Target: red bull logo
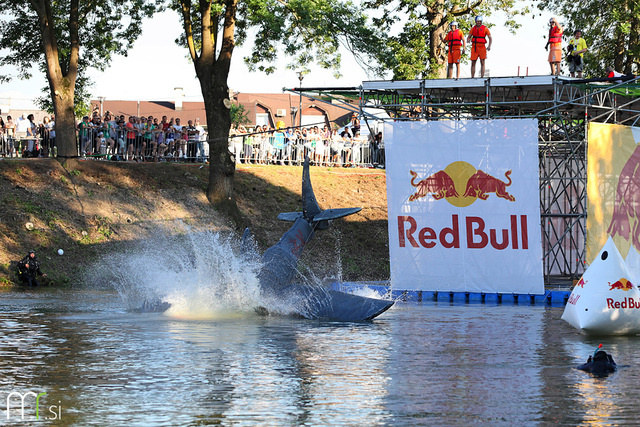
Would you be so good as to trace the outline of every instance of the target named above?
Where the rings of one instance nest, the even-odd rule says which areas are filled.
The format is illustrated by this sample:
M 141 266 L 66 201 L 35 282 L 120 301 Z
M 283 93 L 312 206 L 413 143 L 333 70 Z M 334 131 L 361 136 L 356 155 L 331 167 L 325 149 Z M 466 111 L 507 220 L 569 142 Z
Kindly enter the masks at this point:
M 610 289 L 608 290 L 620 289 L 618 290 L 628 291 L 634 288 L 634 285 L 628 280 L 624 278 L 621 278 L 621 279 L 612 284 L 609 281 Z
M 421 180 L 416 183 L 417 173 L 411 170 L 411 185 L 417 188 L 416 192 L 409 197 L 409 202 L 431 195 L 436 200 L 444 199 L 453 205 L 459 207 L 465 207 L 470 205 L 478 199 L 487 200 L 492 193 L 498 197 L 513 202 L 517 199 L 506 190 L 512 184 L 511 169 L 505 172 L 505 182 L 481 170 L 477 170 L 467 162 L 459 161 L 450 164 L 443 170 L 438 171 Z
M 612 298 L 607 298 L 607 309 L 624 309 L 628 308 L 633 309 L 640 309 L 640 301 L 633 298 L 625 298 L 621 301 L 616 301 Z
M 466 217 L 462 220 L 465 230 L 463 239 L 461 239 L 459 215 L 453 214 L 451 218 L 451 227 L 445 227 L 439 230 L 427 226 L 419 229 L 417 222 L 412 216 L 397 216 L 399 243 L 400 248 L 410 246 L 416 248 L 433 248 L 439 244 L 445 248 L 460 248 L 462 241 L 469 249 L 480 249 L 490 246 L 495 249 L 501 250 L 509 248 L 528 250 L 528 228 L 526 215 L 510 215 L 507 223 L 507 227 L 500 230 L 487 227 L 485 222 L 482 218 L 475 216 Z
M 622 237 L 627 241 L 631 241 L 636 248 L 640 248 L 640 145 L 638 145 L 633 153 L 626 162 L 620 173 L 617 186 L 613 212 L 611 221 L 607 231 L 612 238 L 618 235 Z
M 579 287 L 584 288 L 584 286 L 586 283 L 586 282 L 582 276 L 579 281 L 576 283 L 575 287 Z

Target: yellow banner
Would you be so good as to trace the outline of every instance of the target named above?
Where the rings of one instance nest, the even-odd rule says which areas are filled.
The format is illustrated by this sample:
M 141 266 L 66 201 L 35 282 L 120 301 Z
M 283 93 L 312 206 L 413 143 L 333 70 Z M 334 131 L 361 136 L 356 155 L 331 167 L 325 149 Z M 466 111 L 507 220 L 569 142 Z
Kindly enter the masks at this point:
M 632 244 L 640 251 L 640 144 L 640 128 L 611 124 L 589 123 L 588 131 L 587 212 L 587 262 L 590 264 L 606 242 L 608 235 L 612 237 L 621 254 L 625 257 Z

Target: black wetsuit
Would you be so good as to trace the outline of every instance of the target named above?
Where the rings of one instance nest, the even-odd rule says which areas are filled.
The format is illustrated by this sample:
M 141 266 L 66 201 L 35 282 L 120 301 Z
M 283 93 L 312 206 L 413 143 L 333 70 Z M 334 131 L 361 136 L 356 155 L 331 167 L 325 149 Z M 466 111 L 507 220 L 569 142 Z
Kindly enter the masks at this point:
M 584 364 L 579 366 L 578 369 L 591 373 L 596 376 L 605 376 L 617 370 L 617 366 L 612 357 L 612 356 L 601 350 L 596 352 L 595 357 L 589 357 L 588 361 Z
M 34 255 L 33 259 L 30 255 L 26 255 L 18 264 L 19 276 L 22 281 L 26 284 L 30 286 L 39 286 L 39 283 L 37 279 L 37 275 L 42 276 L 43 274 L 40 269 L 40 263 L 38 259 Z M 25 266 L 28 264 L 28 267 Z

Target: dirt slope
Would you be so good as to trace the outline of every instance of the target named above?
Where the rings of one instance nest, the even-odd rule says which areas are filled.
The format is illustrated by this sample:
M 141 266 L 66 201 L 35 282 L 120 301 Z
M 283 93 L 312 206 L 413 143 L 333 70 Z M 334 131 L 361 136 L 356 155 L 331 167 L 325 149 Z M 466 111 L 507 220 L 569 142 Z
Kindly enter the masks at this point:
M 95 161 L 68 161 L 63 164 L 51 159 L 5 160 L 0 161 L 0 284 L 9 284 L 13 280 L 11 262 L 19 259 L 30 249 L 36 249 L 52 285 L 77 284 L 86 269 L 96 260 L 148 236 L 159 228 L 178 233 L 185 232 L 180 222 L 194 229 L 216 230 L 226 233 L 238 232 L 235 225 L 211 208 L 205 196 L 209 165 L 187 164 L 139 164 Z M 319 232 L 309 246 L 301 262 L 302 270 L 309 270 L 319 277 L 333 276 L 348 280 L 387 280 L 389 272 L 385 175 L 381 170 L 327 168 L 311 167 L 311 177 L 318 201 L 323 208 L 358 206 L 364 208 L 361 213 L 335 222 L 330 230 Z M 300 210 L 301 167 L 241 165 L 236 173 L 236 194 L 238 204 L 262 250 L 275 243 L 290 224 L 276 220 L 278 212 Z M 58 248 L 64 248 L 64 256 L 56 255 Z

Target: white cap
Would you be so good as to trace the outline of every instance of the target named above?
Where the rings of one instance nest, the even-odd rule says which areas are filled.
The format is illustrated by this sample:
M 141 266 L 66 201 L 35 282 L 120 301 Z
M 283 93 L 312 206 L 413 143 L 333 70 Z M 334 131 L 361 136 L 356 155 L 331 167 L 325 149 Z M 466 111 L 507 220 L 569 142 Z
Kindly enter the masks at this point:
M 450 26 L 458 26 L 458 25 L 457 21 L 452 21 L 450 24 Z

